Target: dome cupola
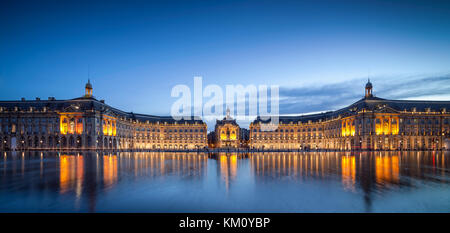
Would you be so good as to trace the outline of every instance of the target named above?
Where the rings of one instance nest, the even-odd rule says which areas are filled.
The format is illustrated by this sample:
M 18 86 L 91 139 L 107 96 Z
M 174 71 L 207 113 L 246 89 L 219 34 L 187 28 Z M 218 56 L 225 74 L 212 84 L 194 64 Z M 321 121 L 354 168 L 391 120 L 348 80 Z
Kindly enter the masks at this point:
M 93 89 L 89 79 L 88 80 L 88 81 L 85 86 L 85 97 L 87 97 L 88 98 L 93 96 Z
M 370 83 L 370 79 L 368 79 L 368 81 L 365 87 L 365 98 L 368 98 L 373 96 L 372 93 L 372 89 L 373 87 L 371 81 Z

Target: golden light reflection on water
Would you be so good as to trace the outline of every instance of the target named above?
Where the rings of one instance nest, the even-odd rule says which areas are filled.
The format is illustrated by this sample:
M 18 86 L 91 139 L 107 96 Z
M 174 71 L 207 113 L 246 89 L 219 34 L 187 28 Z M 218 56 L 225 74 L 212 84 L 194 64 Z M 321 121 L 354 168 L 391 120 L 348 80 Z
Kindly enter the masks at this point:
M 250 158 L 251 171 L 255 175 L 256 179 L 277 179 L 289 176 L 289 180 L 296 180 L 303 181 L 309 179 L 340 179 L 344 190 L 355 191 L 359 185 L 368 185 L 378 184 L 380 188 L 391 185 L 400 185 L 400 180 L 402 175 L 416 177 L 414 178 L 427 179 L 424 175 L 429 172 L 445 177 L 446 169 L 449 165 L 446 161 L 446 156 L 450 156 L 450 152 L 434 152 L 412 151 L 399 152 L 400 151 L 383 152 L 360 152 L 356 153 L 346 152 L 321 152 L 299 153 L 254 153 Z M 439 177 L 438 181 L 443 182 L 447 182 Z
M 283 182 L 324 180 L 336 182 L 345 190 L 350 191 L 363 190 L 367 192 L 398 186 L 411 186 L 411 179 L 425 180 L 436 183 L 448 183 L 449 152 L 413 151 L 401 152 L 362 152 L 358 153 L 342 152 L 277 153 L 227 154 L 210 155 L 204 154 L 131 152 L 114 154 L 91 153 L 58 155 L 45 152 L 3 153 L 1 180 L 5 185 L 8 180 L 27 179 L 27 174 L 37 174 L 41 181 L 50 182 L 48 177 L 56 174 L 58 183 L 53 187 L 60 187 L 57 191 L 62 194 L 75 193 L 77 197 L 81 196 L 85 190 L 98 189 L 108 190 L 117 186 L 123 176 L 129 182 L 142 178 L 147 179 L 167 179 L 171 177 L 186 179 L 202 179 L 212 172 L 218 175 L 226 190 L 243 176 L 254 181 L 254 185 L 263 180 L 282 180 Z M 208 171 L 208 163 L 217 164 L 213 169 Z M 56 164 L 57 173 L 51 173 Z M 35 169 L 35 173 L 26 173 Z M 42 187 L 51 187 L 46 184 Z
M 266 176 L 275 177 L 288 176 L 295 179 L 305 177 L 323 177 L 327 176 L 327 171 L 333 170 L 333 164 L 339 164 L 336 160 L 336 158 L 330 155 L 324 156 L 320 153 L 289 153 L 285 152 L 283 153 L 274 153 L 254 154 L 250 157 L 252 172 L 257 176 Z
M 435 191 L 444 195 L 448 193 L 450 170 L 450 152 L 412 151 L 394 152 L 334 152 L 219 154 L 136 152 L 110 154 L 90 152 L 60 155 L 56 152 L 31 152 L 3 153 L 0 163 L 0 201 L 11 200 L 11 198 L 29 198 L 26 202 L 34 206 L 36 202 L 43 208 L 48 206 L 52 212 L 56 207 L 63 211 L 72 208 L 76 211 L 95 211 L 108 209 L 113 211 L 119 205 L 113 201 L 126 198 L 131 207 L 128 211 L 150 209 L 162 199 L 177 199 L 192 204 L 194 210 L 198 206 L 196 201 L 218 203 L 224 203 L 219 210 L 227 210 L 234 205 L 241 211 L 248 207 L 264 209 L 272 203 L 281 208 L 286 203 L 305 206 L 316 194 L 319 205 L 333 202 L 326 209 L 334 208 L 339 204 L 347 205 L 346 201 L 357 208 L 365 208 L 365 212 L 387 210 L 384 198 L 390 198 L 391 193 L 395 200 L 401 202 L 397 208 L 401 208 L 406 202 L 415 203 L 418 207 L 429 205 L 445 205 L 440 198 L 436 198 Z M 405 201 L 395 198 L 405 192 L 423 194 L 422 190 L 433 190 L 432 196 L 427 195 L 410 197 L 405 194 Z M 19 191 L 27 195 L 15 195 Z M 4 199 L 5 193 L 11 196 Z
M 350 190 L 355 191 L 356 175 L 356 167 L 355 156 L 342 156 L 341 159 L 341 167 L 342 181 L 344 188 Z
M 227 189 L 228 191 L 231 182 L 236 179 L 237 175 L 238 165 L 237 166 L 238 157 L 237 153 L 225 154 L 227 153 L 219 153 L 218 158 L 219 156 L 219 162 L 220 174 L 221 180 L 225 182 L 226 191 Z
M 135 177 L 163 177 L 167 175 L 173 175 L 199 177 L 206 173 L 208 156 L 205 154 L 194 154 L 172 153 L 168 154 L 162 153 L 142 153 L 120 153 L 119 155 L 111 154 L 98 155 L 98 153 L 86 155 L 92 157 L 92 161 L 97 164 L 91 167 L 97 170 L 92 173 L 94 177 L 86 177 L 84 173 L 84 156 L 80 155 L 64 155 L 58 156 L 59 164 L 59 181 L 60 193 L 66 193 L 74 190 L 78 195 L 82 192 L 84 179 L 90 179 L 97 180 L 96 174 L 100 173 L 103 188 L 108 189 L 112 188 L 117 184 L 120 173 L 127 174 L 134 174 Z M 237 158 L 235 156 L 231 158 L 230 174 L 235 178 L 237 171 Z
M 375 172 L 376 182 L 379 183 L 398 183 L 399 179 L 399 159 L 398 155 L 382 155 L 381 153 L 375 157 Z
M 69 191 L 74 190 L 77 196 L 80 196 L 83 188 L 84 168 L 84 159 L 82 155 L 73 156 L 69 155 L 61 155 L 59 158 L 60 172 L 59 177 L 60 189 L 60 193 L 65 193 Z
M 116 183 L 118 178 L 118 170 L 117 155 L 106 155 L 104 156 L 103 157 L 103 179 L 105 186 L 110 186 Z

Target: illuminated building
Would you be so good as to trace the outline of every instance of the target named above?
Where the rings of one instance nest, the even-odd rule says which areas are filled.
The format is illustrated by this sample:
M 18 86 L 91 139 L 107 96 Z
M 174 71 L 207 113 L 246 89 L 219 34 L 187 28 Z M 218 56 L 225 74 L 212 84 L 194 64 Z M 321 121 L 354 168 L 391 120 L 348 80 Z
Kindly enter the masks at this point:
M 0 150 L 22 150 L 37 149 L 42 150 L 65 149 L 162 149 L 170 150 L 199 149 L 207 146 L 207 126 L 202 120 L 176 120 L 168 116 L 159 116 L 139 114 L 122 111 L 105 104 L 104 100 L 97 100 L 93 95 L 93 89 L 89 80 L 85 87 L 85 95 L 78 98 L 66 100 L 57 100 L 50 96 L 47 101 L 39 98 L 35 100 L 5 101 L 0 101 Z
M 222 120 L 218 120 L 216 121 L 215 130 L 215 147 L 218 148 L 239 148 L 240 146 L 240 128 L 235 119 L 233 119 L 230 115 L 230 111 L 228 108 L 226 117 Z
M 240 148 L 245 144 L 252 149 L 269 150 L 298 150 L 319 149 L 342 150 L 429 150 L 450 149 L 450 115 L 447 111 L 450 107 L 450 101 L 391 100 L 375 97 L 372 92 L 372 82 L 366 84 L 364 97 L 346 108 L 323 113 L 298 116 L 280 116 L 276 130 L 270 131 L 261 130 L 268 123 L 259 117 L 251 123 L 248 134 L 231 118 L 229 110 L 224 120 L 217 120 L 214 133 L 210 135 L 210 147 L 223 148 Z M 89 80 L 85 87 L 85 93 L 82 97 L 66 100 L 57 100 L 51 96 L 46 100 L 38 99 L 34 100 L 0 101 L 0 150 L 31 150 L 87 149 L 92 150 L 114 149 L 127 150 L 131 149 L 154 150 L 190 150 L 208 148 L 207 125 L 201 120 L 176 120 L 169 116 L 155 116 L 122 111 L 105 104 L 104 100 L 97 100 L 93 95 L 92 85 Z
M 448 149 L 450 132 L 450 115 L 447 111 L 450 107 L 450 101 L 391 100 L 375 97 L 372 93 L 372 84 L 369 80 L 366 85 L 364 98 L 345 108 L 323 113 L 298 116 L 280 116 L 278 128 L 273 131 L 264 131 L 263 125 L 267 125 L 268 121 L 263 120 L 259 117 L 250 124 L 249 147 L 255 149 L 294 150 L 301 149 L 368 150 L 387 150 L 410 149 L 418 150 L 441 149 Z

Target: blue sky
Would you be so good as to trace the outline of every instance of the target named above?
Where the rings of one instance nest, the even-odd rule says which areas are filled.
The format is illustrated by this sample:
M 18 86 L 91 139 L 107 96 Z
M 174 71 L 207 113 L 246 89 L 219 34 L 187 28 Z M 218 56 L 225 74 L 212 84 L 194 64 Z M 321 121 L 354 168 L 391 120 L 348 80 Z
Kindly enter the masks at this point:
M 60 100 L 81 96 L 89 73 L 96 97 L 115 107 L 128 111 L 165 115 L 170 114 L 170 105 L 177 99 L 169 97 L 172 87 L 178 84 L 193 85 L 193 76 L 202 76 L 204 85 L 216 84 L 225 88 L 226 84 L 258 85 L 263 84 L 280 85 L 280 113 L 291 114 L 333 109 L 350 104 L 360 98 L 368 75 L 374 84 L 374 91 L 379 97 L 409 99 L 419 98 L 432 99 L 449 99 L 450 69 L 450 2 L 446 1 L 197 1 L 113 1 L 104 2 L 84 1 L 2 1 L 0 8 L 0 99 L 4 100 L 53 96 Z

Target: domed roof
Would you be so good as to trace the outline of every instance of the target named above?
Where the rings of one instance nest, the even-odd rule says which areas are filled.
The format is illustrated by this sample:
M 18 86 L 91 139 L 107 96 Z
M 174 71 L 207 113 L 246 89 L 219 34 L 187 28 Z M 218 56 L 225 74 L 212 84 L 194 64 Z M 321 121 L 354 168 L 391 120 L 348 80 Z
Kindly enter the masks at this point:
M 88 80 L 88 84 L 87 82 L 85 88 L 90 89 L 92 89 L 92 86 L 89 79 Z
M 371 84 L 370 79 L 368 79 L 368 81 L 366 85 L 366 89 L 371 88 L 372 88 L 372 82 Z

